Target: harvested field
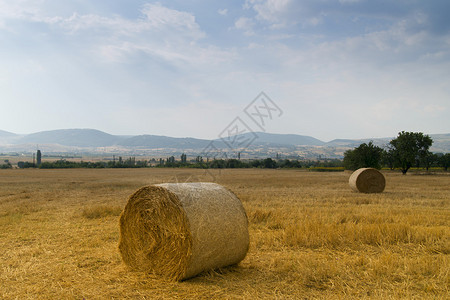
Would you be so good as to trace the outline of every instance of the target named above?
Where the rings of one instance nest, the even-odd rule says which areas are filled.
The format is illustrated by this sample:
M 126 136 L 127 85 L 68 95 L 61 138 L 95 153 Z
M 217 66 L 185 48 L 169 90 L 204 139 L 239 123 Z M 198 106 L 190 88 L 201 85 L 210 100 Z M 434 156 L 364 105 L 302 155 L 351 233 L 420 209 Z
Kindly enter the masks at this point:
M 348 186 L 349 172 L 319 173 L 295 170 L 262 170 L 252 169 L 212 171 L 178 169 L 105 169 L 99 170 L 73 169 L 69 170 L 0 170 L 0 299 L 7 299 L 159 299 L 213 298 L 220 299 L 274 299 L 324 298 L 331 299 L 354 298 L 407 298 L 446 299 L 450 292 L 450 175 L 419 176 L 411 174 L 403 176 L 399 173 L 384 172 L 387 184 L 382 194 L 354 193 Z M 130 195 L 142 186 L 165 182 L 188 181 L 211 181 L 212 179 L 233 191 L 242 201 L 249 220 L 250 248 L 246 257 L 239 265 L 206 273 L 182 282 L 175 282 L 129 269 L 122 261 L 118 248 L 119 236 L 119 216 Z

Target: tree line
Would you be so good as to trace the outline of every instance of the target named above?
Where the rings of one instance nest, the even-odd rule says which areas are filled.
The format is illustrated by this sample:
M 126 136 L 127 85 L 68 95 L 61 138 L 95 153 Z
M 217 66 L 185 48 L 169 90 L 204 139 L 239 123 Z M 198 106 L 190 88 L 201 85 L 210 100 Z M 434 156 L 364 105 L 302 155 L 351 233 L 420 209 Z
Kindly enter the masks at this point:
M 401 131 L 397 137 L 391 140 L 385 149 L 375 146 L 371 140 L 368 144 L 364 143 L 352 150 L 347 150 L 344 154 L 343 164 L 346 169 L 353 170 L 365 167 L 370 167 L 380 169 L 383 165 L 391 169 L 398 168 L 401 170 L 402 174 L 406 174 L 411 167 L 423 167 L 427 170 L 433 166 L 440 166 L 447 172 L 450 162 L 450 153 L 442 154 L 436 154 L 429 151 L 433 141 L 429 136 L 419 132 L 409 132 Z
M 187 161 L 184 153 L 181 160 L 176 160 L 174 156 L 169 157 L 164 160 L 162 159 L 154 165 L 155 161 L 143 160 L 136 160 L 134 156 L 122 161 L 94 162 L 84 161 L 78 162 L 63 160 L 63 159 L 52 162 L 45 161 L 38 166 L 32 163 L 24 162 L 19 163 L 19 168 L 61 169 L 72 168 L 143 168 L 147 167 L 166 168 L 192 168 L 211 169 L 240 168 L 267 168 L 271 169 L 284 168 L 338 168 L 343 166 L 343 161 L 336 159 L 317 161 L 310 160 L 306 161 L 292 160 L 287 159 L 281 160 L 276 160 L 271 158 L 259 159 L 245 161 L 237 159 L 216 159 L 204 161 L 202 157 L 198 157 L 193 161 Z

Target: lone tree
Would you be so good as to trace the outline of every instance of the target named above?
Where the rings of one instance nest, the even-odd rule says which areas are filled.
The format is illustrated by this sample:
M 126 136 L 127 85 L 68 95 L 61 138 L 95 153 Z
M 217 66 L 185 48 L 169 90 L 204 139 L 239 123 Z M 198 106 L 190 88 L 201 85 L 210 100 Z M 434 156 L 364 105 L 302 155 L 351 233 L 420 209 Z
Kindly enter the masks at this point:
M 391 148 L 389 152 L 392 156 L 392 158 L 396 167 L 400 167 L 403 175 L 411 168 L 417 160 L 421 160 L 426 157 L 430 155 L 429 148 L 433 142 L 429 136 L 424 134 L 420 132 L 407 132 L 403 131 L 398 134 L 398 137 L 390 141 L 390 148 Z
M 347 150 L 344 154 L 344 159 L 343 161 L 345 169 L 350 170 L 355 170 L 360 168 L 369 167 L 380 169 L 381 165 L 380 164 L 382 157 L 383 149 L 377 146 L 373 145 L 372 140 L 368 144 L 364 143 L 352 150 Z

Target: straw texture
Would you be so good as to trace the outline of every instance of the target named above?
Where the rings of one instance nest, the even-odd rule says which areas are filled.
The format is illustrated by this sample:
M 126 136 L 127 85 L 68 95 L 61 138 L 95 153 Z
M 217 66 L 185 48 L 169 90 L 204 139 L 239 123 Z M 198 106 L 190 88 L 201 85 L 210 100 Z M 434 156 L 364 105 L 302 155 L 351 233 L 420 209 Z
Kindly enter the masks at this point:
M 244 258 L 248 250 L 249 245 L 248 224 L 247 217 L 241 202 L 233 193 L 218 184 L 210 183 L 188 183 L 174 184 L 169 183 L 143 187 L 131 195 L 120 219 L 120 234 L 119 249 L 124 262 L 134 269 L 146 271 L 176 280 L 187 279 L 207 270 L 218 268 L 238 263 Z
M 384 176 L 381 172 L 376 169 L 372 168 L 360 168 L 352 173 L 349 179 L 349 184 L 352 189 L 356 192 L 369 193 L 380 193 L 384 191 L 386 182 Z

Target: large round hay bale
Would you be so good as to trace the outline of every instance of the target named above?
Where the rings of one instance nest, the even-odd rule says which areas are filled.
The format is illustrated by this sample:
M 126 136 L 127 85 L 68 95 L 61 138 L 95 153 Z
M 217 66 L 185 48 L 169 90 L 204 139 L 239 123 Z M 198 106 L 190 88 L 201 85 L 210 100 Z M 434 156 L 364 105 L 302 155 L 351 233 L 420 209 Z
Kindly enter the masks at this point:
M 248 223 L 247 216 L 240 200 L 229 190 L 215 183 L 168 183 L 143 187 L 130 196 L 125 208 L 120 217 L 120 235 L 119 248 L 124 262 L 134 269 L 148 272 L 176 280 L 183 280 L 194 276 L 203 271 L 236 264 L 244 258 L 248 250 L 249 244 Z
M 384 176 L 381 172 L 376 169 L 372 168 L 360 168 L 352 173 L 349 179 L 349 184 L 352 189 L 357 192 L 368 193 L 380 193 L 384 191 L 386 182 Z

